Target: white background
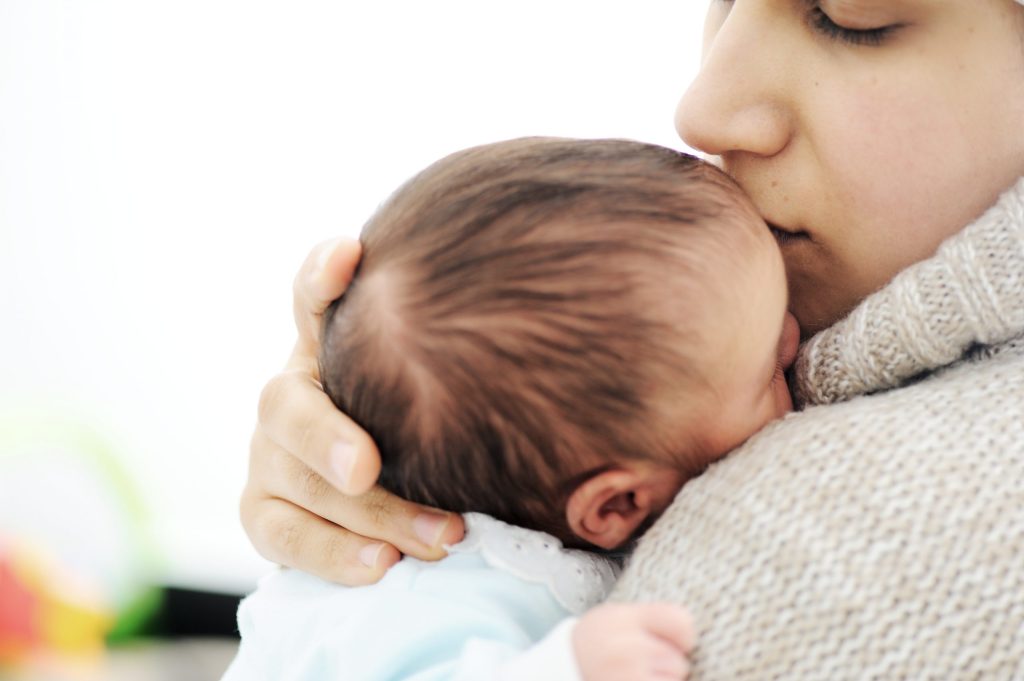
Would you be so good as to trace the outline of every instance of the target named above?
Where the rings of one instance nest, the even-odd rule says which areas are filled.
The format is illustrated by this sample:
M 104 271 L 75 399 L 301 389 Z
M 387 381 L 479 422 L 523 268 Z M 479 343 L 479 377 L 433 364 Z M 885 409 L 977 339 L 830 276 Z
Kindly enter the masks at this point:
M 378 203 L 403 180 L 439 156 L 469 145 L 527 134 L 630 137 L 680 147 L 672 126 L 674 104 L 697 69 L 704 1 L 653 0 L 631 3 L 570 0 L 353 2 L 222 0 L 0 0 L 0 413 L 29 408 L 89 423 L 114 445 L 147 502 L 152 532 L 163 557 L 160 580 L 204 588 L 247 589 L 265 568 L 241 532 L 236 511 L 260 387 L 285 360 L 293 338 L 290 307 L 291 277 L 313 243 L 339 234 L 354 235 Z M 43 479 L 36 499 L 40 514 L 68 511 Z

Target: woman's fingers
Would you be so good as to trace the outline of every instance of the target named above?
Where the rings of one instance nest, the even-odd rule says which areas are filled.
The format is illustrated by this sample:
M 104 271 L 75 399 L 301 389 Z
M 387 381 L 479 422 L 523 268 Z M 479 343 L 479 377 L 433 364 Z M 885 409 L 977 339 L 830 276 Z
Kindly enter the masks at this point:
M 353 495 L 360 494 L 371 488 L 379 475 L 380 459 L 375 445 L 367 433 L 334 406 L 315 379 L 302 370 L 290 370 L 278 374 L 267 383 L 259 399 L 257 434 L 265 435 L 279 447 L 300 460 L 342 492 Z
M 361 244 L 356 240 L 340 239 L 319 244 L 310 252 L 295 278 L 293 285 L 293 307 L 299 338 L 297 349 L 303 356 L 315 358 L 318 354 L 322 315 L 331 302 L 342 295 L 353 277 L 362 253 Z
M 241 517 L 247 533 L 260 554 L 269 560 L 316 575 L 324 579 L 352 586 L 376 583 L 389 568 L 400 559 L 400 554 L 395 548 L 383 542 L 361 536 L 331 523 L 297 506 L 281 499 L 251 495 L 247 492 L 242 498 Z
M 464 535 L 464 526 L 460 515 L 443 512 L 404 500 L 376 486 L 357 496 L 348 495 L 339 491 L 306 465 L 257 431 L 253 439 L 252 450 L 263 453 L 258 463 L 254 460 L 250 470 L 250 484 L 270 496 L 283 498 L 330 522 L 359 535 L 387 542 L 403 553 L 426 560 L 439 559 L 445 555 L 443 545 L 457 543 Z
M 375 582 L 400 556 L 399 551 L 424 559 L 437 559 L 444 555 L 443 545 L 458 542 L 465 531 L 460 516 L 406 502 L 374 485 L 380 471 L 380 457 L 369 435 L 333 405 L 318 382 L 317 362 L 322 315 L 327 306 L 344 292 L 356 269 L 362 251 L 358 242 L 342 240 L 317 246 L 307 258 L 294 281 L 294 309 L 299 338 L 287 369 L 270 380 L 260 395 L 257 426 L 250 448 L 250 474 L 241 502 L 242 523 L 258 551 L 269 559 L 335 581 L 353 585 Z
M 250 448 L 250 476 L 240 505 L 243 524 L 258 551 L 268 559 L 351 585 L 375 582 L 402 553 L 425 559 L 437 559 L 444 555 L 443 545 L 458 542 L 465 533 L 461 517 L 410 503 L 374 486 L 380 471 L 380 457 L 370 435 L 334 406 L 318 382 L 317 360 L 322 316 L 327 306 L 344 292 L 356 269 L 362 251 L 358 242 L 344 240 L 318 245 L 307 258 L 294 281 L 294 310 L 300 338 L 289 362 L 289 368 L 270 380 L 260 395 L 257 426 Z

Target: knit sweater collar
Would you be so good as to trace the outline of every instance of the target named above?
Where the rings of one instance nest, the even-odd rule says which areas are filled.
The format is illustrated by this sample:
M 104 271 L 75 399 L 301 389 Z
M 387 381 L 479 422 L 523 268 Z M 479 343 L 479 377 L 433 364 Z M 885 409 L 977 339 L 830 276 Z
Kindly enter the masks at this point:
M 799 352 L 791 384 L 798 405 L 828 404 L 895 387 L 922 375 L 954 363 L 978 346 L 995 346 L 1024 335 L 1024 177 L 977 220 L 943 243 L 935 255 L 904 270 L 882 289 L 868 297 L 846 317 L 806 342 Z

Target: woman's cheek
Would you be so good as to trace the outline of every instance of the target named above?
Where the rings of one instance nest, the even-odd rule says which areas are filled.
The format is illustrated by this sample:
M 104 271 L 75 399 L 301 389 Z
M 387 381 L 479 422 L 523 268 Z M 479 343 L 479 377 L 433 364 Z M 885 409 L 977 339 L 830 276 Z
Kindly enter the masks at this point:
M 841 123 L 833 129 L 823 159 L 833 195 L 832 204 L 845 207 L 843 223 L 854 228 L 832 235 L 836 252 L 844 254 L 866 290 L 878 288 L 905 267 L 932 254 L 939 243 L 959 228 L 951 213 L 962 190 L 962 160 L 971 151 L 954 112 L 932 106 L 941 99 L 906 82 L 887 88 L 871 80 L 863 87 L 834 98 L 833 117 Z

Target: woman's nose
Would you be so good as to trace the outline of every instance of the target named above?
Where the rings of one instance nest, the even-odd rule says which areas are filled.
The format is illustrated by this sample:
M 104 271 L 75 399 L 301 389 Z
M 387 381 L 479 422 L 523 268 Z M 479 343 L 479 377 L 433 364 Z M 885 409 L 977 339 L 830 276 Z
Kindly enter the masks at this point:
M 789 142 L 792 132 L 792 109 L 786 86 L 788 64 L 781 63 L 784 52 L 772 39 L 773 18 L 754 3 L 737 1 L 718 28 L 709 27 L 705 34 L 704 58 L 700 72 L 678 103 L 675 122 L 678 134 L 688 146 L 712 155 L 726 156 L 733 152 L 744 152 L 769 157 L 781 152 Z

